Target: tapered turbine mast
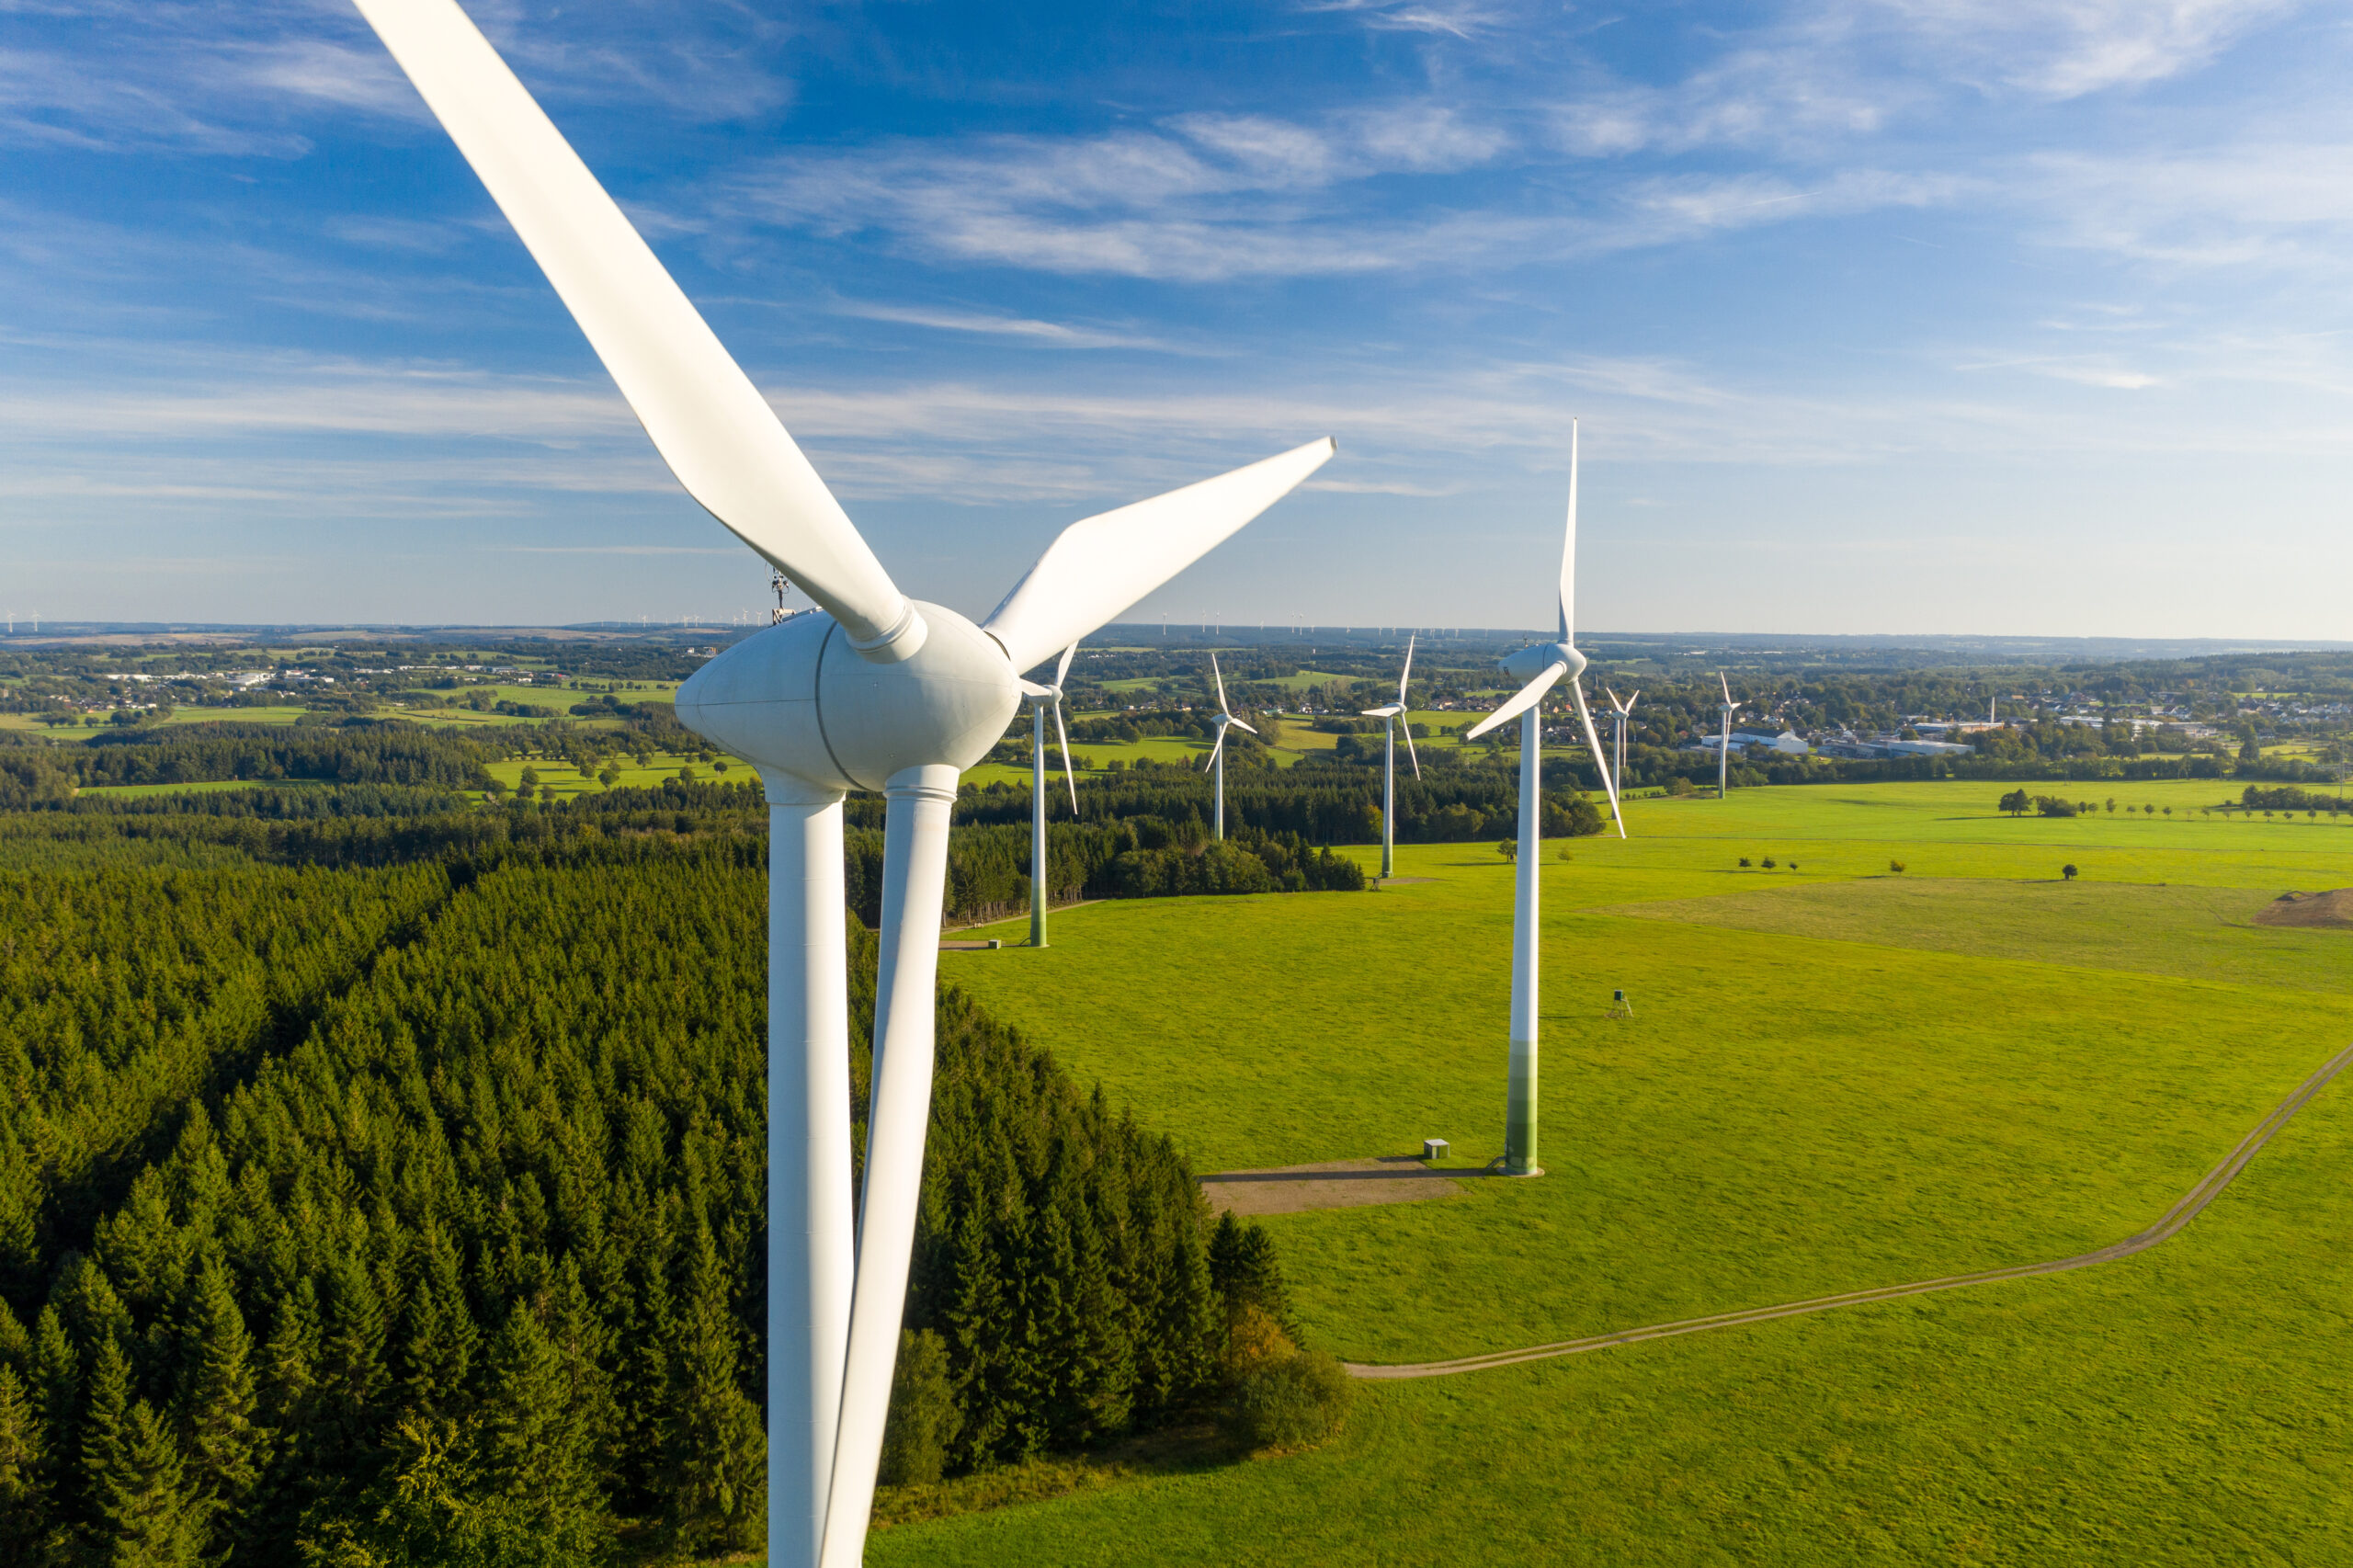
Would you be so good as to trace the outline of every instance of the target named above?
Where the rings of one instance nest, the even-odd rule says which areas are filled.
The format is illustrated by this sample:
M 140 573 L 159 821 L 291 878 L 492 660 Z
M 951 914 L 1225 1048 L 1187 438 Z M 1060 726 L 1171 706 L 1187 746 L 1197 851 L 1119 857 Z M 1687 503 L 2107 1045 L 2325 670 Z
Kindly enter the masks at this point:
M 1056 666 L 1054 681 L 1051 686 L 1024 681 L 1021 688 L 1031 702 L 1033 713 L 1033 824 L 1030 946 L 1037 949 L 1046 948 L 1049 875 L 1046 823 L 1045 717 L 1051 706 L 1062 755 L 1074 818 L 1078 811 L 1074 771 L 1062 711 L 1063 685 L 1076 648 L 1075 642 L 1065 648 Z
M 1733 715 L 1741 705 L 1732 700 L 1723 673 L 1720 670 L 1720 683 L 1723 694 L 1721 712 L 1719 801 L 1727 798 L 1730 727 Z
M 1224 839 L 1223 779 L 1222 751 L 1229 727 L 1236 727 L 1255 735 L 1256 729 L 1231 713 L 1214 650 L 1211 656 L 1213 676 L 1220 712 L 1214 722 L 1217 732 L 1211 753 L 1205 765 L 1214 775 L 1213 834 L 1220 842 Z
M 1394 771 L 1395 745 L 1402 720 L 1415 778 L 1419 778 L 1417 756 L 1414 749 L 1407 712 L 1407 691 L 1415 638 L 1410 635 L 1395 702 L 1362 711 L 1364 716 L 1383 717 L 1387 733 L 1384 766 L 1384 790 L 1381 875 L 1384 879 L 1393 876 Z
M 1604 687 L 1614 715 L 1614 734 L 1611 773 L 1617 787 L 1622 791 L 1624 777 L 1625 743 L 1631 711 L 1639 699 L 1639 689 L 1621 702 L 1611 688 Z
M 702 666 L 677 692 L 677 717 L 699 733 L 756 765 L 770 802 L 768 1434 L 769 1562 L 777 1568 L 856 1568 L 862 1556 L 904 1304 L 931 1089 L 936 971 L 949 822 L 959 776 L 999 739 L 1026 691 L 1020 674 L 1106 623 L 1245 526 L 1332 456 L 1329 439 L 1067 527 L 984 623 L 909 598 L 896 585 L 768 406 L 633 228 L 454 0 L 357 0 L 359 7 L 484 184 L 588 338 L 666 462 L 692 496 L 809 596 L 823 613 L 796 616 L 755 633 Z M 851 789 L 882 791 L 887 801 L 868 1157 L 853 1247 L 842 801 Z
M 1472 741 L 1516 716 L 1521 718 L 1521 760 L 1513 947 L 1509 1072 L 1504 1168 L 1507 1176 L 1540 1176 L 1538 1161 L 1538 933 L 1541 794 L 1540 700 L 1556 681 L 1567 675 L 1589 752 L 1608 798 L 1620 837 L 1625 835 L 1616 789 L 1581 688 L 1580 677 L 1587 660 L 1572 643 L 1577 489 L 1577 426 L 1573 420 L 1569 505 L 1560 577 L 1557 642 L 1522 648 L 1500 662 L 1506 672 L 1525 683 L 1518 692 L 1464 735 Z

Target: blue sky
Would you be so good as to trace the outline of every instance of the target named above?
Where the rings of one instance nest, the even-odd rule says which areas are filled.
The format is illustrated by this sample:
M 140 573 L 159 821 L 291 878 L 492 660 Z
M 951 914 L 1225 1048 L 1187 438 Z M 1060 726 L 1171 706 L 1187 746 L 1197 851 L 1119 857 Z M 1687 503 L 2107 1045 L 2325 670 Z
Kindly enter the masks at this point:
M 1332 432 L 1342 453 L 1313 483 L 1138 612 L 1248 622 L 1544 625 L 1572 414 L 1585 420 L 1580 624 L 1594 629 L 2353 638 L 2353 11 L 2277 0 L 1830 0 L 1782 6 L 1324 0 L 1259 6 L 491 3 L 469 8 L 641 226 L 913 594 L 983 613 L 1064 522 Z M 529 259 L 353 10 L 327 0 L 0 4 L 0 609 L 55 618 L 530 622 L 754 613 L 765 570 L 677 491 Z

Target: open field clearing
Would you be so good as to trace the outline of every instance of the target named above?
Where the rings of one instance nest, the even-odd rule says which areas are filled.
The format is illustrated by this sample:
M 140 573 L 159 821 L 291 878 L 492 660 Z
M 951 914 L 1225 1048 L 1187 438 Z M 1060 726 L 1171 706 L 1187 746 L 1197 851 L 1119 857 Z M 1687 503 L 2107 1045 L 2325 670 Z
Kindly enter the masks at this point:
M 678 778 L 681 768 L 690 768 L 695 778 L 704 781 L 741 781 L 753 776 L 749 767 L 739 759 L 713 754 L 727 766 L 725 771 L 696 756 L 656 751 L 649 755 L 651 766 L 639 767 L 633 755 L 617 756 L 610 759 L 620 774 L 615 788 L 658 788 L 665 780 Z M 524 771 L 533 771 L 540 788 L 552 788 L 559 798 L 602 793 L 607 787 L 593 776 L 585 776 L 569 763 L 540 758 L 508 758 L 486 764 L 486 771 L 513 790 L 519 788 Z
M 2280 891 L 2353 885 L 2353 831 L 2198 816 L 2228 785 L 2134 786 L 2170 818 L 2007 819 L 1984 784 L 1737 790 L 1732 800 L 1637 802 L 1631 842 L 1585 837 L 1545 866 L 1542 1179 L 1466 1178 L 1454 1199 L 1269 1218 L 1311 1335 L 1355 1360 L 1434 1359 L 2083 1251 L 2147 1226 L 2314 1067 L 2353 1039 L 2353 933 L 2254 927 L 2248 917 Z M 1411 1385 L 1367 1386 L 1349 1433 L 1318 1453 L 1127 1482 L 1057 1501 L 885 1531 L 870 1556 L 889 1562 L 1408 1562 L 1463 1555 L 1591 1563 L 2344 1561 L 2353 1551 L 2343 1499 L 2353 1452 L 2339 1357 L 2353 1267 L 2342 1249 L 2353 1119 L 2340 1086 L 2316 1099 L 2185 1234 L 2143 1256 L 2083 1271 Z M 1205 1171 L 1404 1153 L 1438 1135 L 1470 1165 L 1501 1149 L 1510 871 L 1485 846 L 1406 846 L 1400 874 L 1435 879 L 1374 893 L 1102 903 L 1058 916 L 1054 948 L 947 956 L 942 971 L 1178 1140 Z M 1632 1021 L 1601 1017 L 1614 985 L 1634 999 Z M 1801 869 L 1738 871 L 1739 854 Z
M 179 783 L 137 785 L 85 786 L 74 791 L 79 797 L 133 798 L 174 794 L 195 794 L 261 789 L 324 788 L 316 781 L 297 779 L 275 779 L 271 780 L 223 780 Z

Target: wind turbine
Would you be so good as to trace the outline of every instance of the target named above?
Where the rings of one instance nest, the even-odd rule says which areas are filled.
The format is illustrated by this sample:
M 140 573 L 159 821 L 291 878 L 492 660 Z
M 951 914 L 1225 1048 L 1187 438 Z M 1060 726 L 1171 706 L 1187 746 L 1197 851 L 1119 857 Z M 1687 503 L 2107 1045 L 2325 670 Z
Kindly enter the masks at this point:
M 1078 811 L 1073 766 L 1062 713 L 1063 685 L 1076 648 L 1075 641 L 1063 651 L 1051 686 L 1023 681 L 1023 693 L 1031 699 L 1034 725 L 1033 757 L 1033 812 L 1031 948 L 1047 948 L 1048 864 L 1046 824 L 1045 714 L 1051 705 L 1063 761 L 1074 818 Z
M 1587 661 L 1572 641 L 1577 487 L 1577 425 L 1573 421 L 1569 505 L 1559 585 L 1557 641 L 1520 649 L 1500 662 L 1506 672 L 1525 683 L 1518 691 L 1465 734 L 1472 741 L 1515 716 L 1521 718 L 1521 758 L 1513 950 L 1509 1072 L 1504 1168 L 1507 1176 L 1540 1176 L 1538 1156 L 1538 939 L 1541 753 L 1540 699 L 1564 673 L 1569 678 L 1579 717 L 1621 837 L 1625 835 L 1615 786 L 1578 681 Z
M 1225 696 L 1214 650 L 1211 658 L 1220 713 L 1215 722 L 1217 733 L 1211 754 L 1205 766 L 1214 773 L 1213 829 L 1215 839 L 1223 840 L 1223 778 L 1222 748 L 1229 727 L 1237 727 L 1254 735 L 1258 733 L 1254 728 L 1232 714 Z
M 1720 669 L 1720 685 L 1722 688 L 1723 698 L 1721 709 L 1720 767 L 1719 801 L 1726 798 L 1728 787 L 1728 765 L 1730 728 L 1733 714 L 1741 706 L 1730 698 L 1728 685 L 1723 674 Z
M 1362 711 L 1363 715 L 1383 717 L 1387 733 L 1384 774 L 1384 796 L 1381 876 L 1384 879 L 1393 876 L 1394 753 L 1400 718 L 1407 712 L 1406 697 L 1415 638 L 1410 635 L 1396 702 Z M 1405 739 L 1416 779 L 1419 776 L 1417 756 L 1415 752 L 1408 722 L 1405 726 Z
M 1100 627 L 1229 537 L 1331 457 L 1328 437 L 1216 478 L 1070 525 L 983 623 L 902 594 L 763 398 L 574 151 L 453 0 L 357 0 L 358 6 L 517 230 L 688 493 L 805 592 L 819 608 L 757 631 L 703 665 L 676 694 L 681 722 L 758 768 L 770 802 L 768 1432 L 769 1559 L 779 1568 L 856 1568 L 863 1553 L 906 1291 L 931 1087 L 937 957 L 950 813 L 959 776 L 1000 738 L 1025 693 L 1021 673 Z M 850 789 L 881 790 L 888 798 L 867 1170 L 853 1249 L 842 801 Z
M 1639 699 L 1639 689 L 1621 702 L 1610 688 L 1605 687 L 1605 691 L 1613 710 L 1615 724 L 1611 774 L 1614 780 L 1622 784 L 1626 736 L 1631 712 Z

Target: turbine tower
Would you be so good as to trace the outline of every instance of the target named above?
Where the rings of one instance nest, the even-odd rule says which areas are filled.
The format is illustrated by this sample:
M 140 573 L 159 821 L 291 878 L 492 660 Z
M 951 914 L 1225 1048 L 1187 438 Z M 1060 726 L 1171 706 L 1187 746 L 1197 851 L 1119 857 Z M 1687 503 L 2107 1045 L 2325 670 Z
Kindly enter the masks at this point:
M 1516 716 L 1521 719 L 1521 760 L 1513 946 L 1509 1070 L 1504 1171 L 1508 1176 L 1540 1176 L 1538 1160 L 1538 944 L 1541 748 L 1540 701 L 1557 680 L 1567 675 L 1586 742 L 1609 800 L 1621 839 L 1625 836 L 1617 794 L 1578 679 L 1587 662 L 1573 642 L 1573 626 L 1577 480 L 1577 426 L 1573 420 L 1569 506 L 1559 584 L 1558 638 L 1554 642 L 1522 648 L 1500 662 L 1504 671 L 1525 683 L 1521 689 L 1464 735 L 1472 741 Z
M 1258 733 L 1254 728 L 1232 714 L 1225 696 L 1214 650 L 1211 659 L 1220 712 L 1215 722 L 1217 735 L 1207 766 L 1214 774 L 1213 831 L 1216 840 L 1223 841 L 1223 776 L 1222 749 L 1229 727 L 1237 727 L 1254 735 Z
M 1033 714 L 1033 827 L 1030 946 L 1035 949 L 1047 948 L 1048 867 L 1046 823 L 1045 715 L 1051 705 L 1075 818 L 1078 811 L 1074 771 L 1062 713 L 1063 685 L 1076 648 L 1075 642 L 1065 648 L 1056 666 L 1054 681 L 1051 686 L 1023 681 L 1023 692 L 1031 700 Z
M 1110 620 L 1246 524 L 1332 456 L 1329 439 L 1067 527 L 983 624 L 902 593 L 756 390 L 624 216 L 454 0 L 358 0 L 359 8 L 481 178 L 588 338 L 671 470 L 698 502 L 802 590 L 822 613 L 798 615 L 755 633 L 703 665 L 676 694 L 681 722 L 757 767 L 770 802 L 767 1369 L 769 1559 L 776 1568 L 856 1568 L 862 1556 L 904 1304 L 931 1089 L 936 972 L 949 820 L 960 772 L 983 757 L 1019 707 L 1024 672 Z M 853 1248 L 842 801 L 851 789 L 882 790 L 887 800 L 869 1147 Z
M 1728 685 L 1723 674 L 1720 669 L 1720 685 L 1722 688 L 1723 698 L 1721 709 L 1721 729 L 1719 752 L 1720 765 L 1719 800 L 1727 798 L 1730 725 L 1733 712 L 1741 706 L 1730 698 Z
M 1631 711 L 1639 699 L 1639 689 L 1621 702 L 1610 688 L 1604 687 L 1614 715 L 1614 736 L 1611 778 L 1622 790 L 1625 742 Z
M 1396 701 L 1372 710 L 1362 710 L 1363 716 L 1383 717 L 1387 733 L 1384 773 L 1384 793 L 1381 876 L 1383 880 L 1393 876 L 1394 753 L 1400 721 L 1407 713 L 1406 696 L 1415 637 L 1410 635 Z M 1410 761 L 1418 780 L 1418 762 L 1407 721 L 1404 729 Z

